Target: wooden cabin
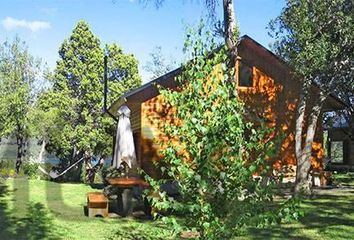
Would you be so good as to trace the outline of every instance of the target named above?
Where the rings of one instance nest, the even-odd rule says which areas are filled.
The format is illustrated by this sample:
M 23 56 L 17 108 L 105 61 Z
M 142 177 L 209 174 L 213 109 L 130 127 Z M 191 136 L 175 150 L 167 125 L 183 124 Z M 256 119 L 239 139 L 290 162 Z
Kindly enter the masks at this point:
M 255 115 L 266 119 L 268 125 L 275 128 L 275 134 L 280 134 L 284 137 L 279 154 L 274 161 L 274 166 L 278 169 L 287 168 L 294 177 L 296 164 L 295 153 L 295 123 L 296 111 L 300 89 L 300 82 L 292 77 L 291 70 L 286 64 L 270 51 L 248 36 L 242 36 L 238 50 L 239 57 L 236 64 L 236 78 L 239 94 L 244 101 L 247 108 L 255 114 Z M 169 116 L 170 109 L 168 109 L 157 89 L 157 85 L 172 88 L 176 88 L 177 84 L 174 79 L 181 71 L 180 67 L 138 88 L 127 93 L 112 104 L 108 111 L 115 116 L 120 106 L 125 105 L 131 109 L 131 122 L 135 141 L 138 163 L 142 169 L 146 171 L 149 175 L 155 176 L 156 170 L 153 162 L 157 161 L 161 158 L 159 141 L 163 136 L 160 131 L 165 123 L 172 120 Z M 313 146 L 312 161 L 312 166 L 314 170 L 322 170 L 322 160 L 324 156 L 322 122 L 319 123 Z M 329 97 L 326 101 L 324 107 L 324 111 L 328 111 L 342 108 L 342 103 L 333 97 Z M 311 91 L 316 91 L 315 86 Z
M 327 153 L 326 157 L 328 160 L 328 169 L 342 171 L 342 170 L 347 171 L 354 171 L 354 141 L 349 134 L 351 130 L 349 126 L 344 126 L 342 127 L 332 127 L 327 130 Z

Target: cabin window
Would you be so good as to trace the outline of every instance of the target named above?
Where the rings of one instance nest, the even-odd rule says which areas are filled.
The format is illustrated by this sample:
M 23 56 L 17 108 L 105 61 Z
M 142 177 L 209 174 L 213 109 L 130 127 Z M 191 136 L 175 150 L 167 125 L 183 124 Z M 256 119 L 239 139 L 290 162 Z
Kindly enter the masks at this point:
M 344 146 L 343 141 L 333 141 L 331 142 L 330 143 L 330 158 L 332 163 L 343 163 L 344 153 L 343 155 Z
M 239 84 L 238 82 L 239 87 L 253 87 L 253 74 L 252 67 L 247 65 L 247 64 L 240 62 L 239 63 Z

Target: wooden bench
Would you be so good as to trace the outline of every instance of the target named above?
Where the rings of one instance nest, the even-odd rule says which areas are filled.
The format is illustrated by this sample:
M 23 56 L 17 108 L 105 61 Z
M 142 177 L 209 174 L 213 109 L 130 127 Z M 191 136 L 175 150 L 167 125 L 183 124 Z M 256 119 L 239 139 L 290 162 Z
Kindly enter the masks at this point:
M 89 217 L 93 217 L 98 216 L 107 217 L 108 215 L 108 200 L 102 192 L 91 192 L 87 194 L 87 199 L 88 215 Z

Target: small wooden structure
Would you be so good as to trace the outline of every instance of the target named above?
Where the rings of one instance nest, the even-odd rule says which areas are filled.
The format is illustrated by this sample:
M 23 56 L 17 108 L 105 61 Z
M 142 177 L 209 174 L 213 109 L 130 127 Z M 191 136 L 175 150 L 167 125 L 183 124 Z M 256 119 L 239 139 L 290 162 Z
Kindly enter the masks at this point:
M 328 129 L 328 135 L 327 148 L 328 152 L 327 156 L 330 160 L 329 165 L 328 163 L 328 168 L 332 170 L 352 170 L 354 167 L 354 140 L 350 136 L 352 131 L 349 126 L 342 126 L 338 123 L 339 126 L 333 127 Z
M 108 200 L 102 192 L 90 192 L 87 194 L 87 198 L 88 216 L 90 217 L 94 217 L 98 216 L 107 217 L 108 215 Z
M 311 172 L 312 180 L 312 184 L 313 186 L 322 187 L 328 186 L 332 184 L 333 180 L 332 172 L 330 171 L 325 171 L 321 170 L 323 171 Z
M 274 129 L 272 137 L 281 136 L 282 142 L 279 147 L 279 152 L 270 160 L 275 170 L 286 168 L 291 169 L 296 168 L 295 145 L 295 122 L 301 87 L 301 80 L 294 77 L 293 70 L 274 54 L 251 38 L 245 35 L 240 40 L 238 47 L 238 56 L 235 67 L 235 81 L 236 89 L 240 98 L 245 103 L 245 107 L 249 113 L 249 121 L 254 123 L 265 122 L 267 126 Z M 118 109 L 125 104 L 131 111 L 130 117 L 133 134 L 138 166 L 152 177 L 157 178 L 162 177 L 162 173 L 156 167 L 155 163 L 160 161 L 163 157 L 161 153 L 165 142 L 172 141 L 163 131 L 166 125 L 177 125 L 180 119 L 175 119 L 174 113 L 175 109 L 168 105 L 160 93 L 158 86 L 175 90 L 183 88 L 176 79 L 184 69 L 178 68 L 138 88 L 126 93 L 114 102 L 108 110 L 110 116 L 116 117 Z M 318 124 L 312 148 L 311 164 L 313 170 L 322 171 L 324 154 L 322 125 Z M 345 104 L 331 94 L 323 104 L 323 112 L 343 109 Z M 319 87 L 312 85 L 311 90 L 311 98 L 309 98 L 309 107 L 313 104 Z M 291 171 L 287 174 L 295 181 L 295 172 Z

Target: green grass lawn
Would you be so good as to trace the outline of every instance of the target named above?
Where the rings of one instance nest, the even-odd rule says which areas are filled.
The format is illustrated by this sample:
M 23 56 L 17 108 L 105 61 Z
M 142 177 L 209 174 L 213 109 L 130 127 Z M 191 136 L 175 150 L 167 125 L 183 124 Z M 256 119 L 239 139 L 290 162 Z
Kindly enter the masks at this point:
M 247 237 L 241 237 L 236 239 L 301 239 L 305 240 L 314 239 L 354 239 L 354 189 L 346 188 L 341 188 L 339 189 L 315 190 L 317 196 L 310 200 L 307 200 L 302 203 L 302 211 L 304 211 L 305 217 L 300 218 L 299 222 L 290 223 L 279 226 L 275 226 L 265 229 L 250 229 Z
M 55 183 L 41 180 L 11 179 L 0 185 L 0 239 L 19 239 L 23 240 L 31 239 L 35 240 L 42 239 L 128 239 L 170 239 L 170 232 L 163 227 L 161 223 L 150 220 L 141 221 L 125 218 L 115 218 L 111 219 L 95 218 L 89 218 L 84 215 L 84 208 L 86 204 L 86 193 L 92 191 L 100 191 L 83 184 Z
M 89 186 L 82 184 L 57 183 L 40 180 L 10 179 L 0 184 L 0 239 L 90 239 L 171 239 L 171 233 L 160 221 L 126 219 L 122 218 L 105 219 L 99 218 L 89 218 L 84 215 L 84 208 L 86 204 L 86 194 L 90 191 L 98 191 Z M 317 189 L 314 199 L 304 201 L 302 205 L 305 216 L 298 222 L 285 224 L 264 229 L 251 229 L 243 236 L 235 239 L 354 239 L 354 175 L 339 175 L 335 178 L 337 183 L 341 183 L 340 187 L 332 189 Z

